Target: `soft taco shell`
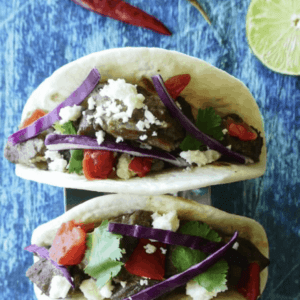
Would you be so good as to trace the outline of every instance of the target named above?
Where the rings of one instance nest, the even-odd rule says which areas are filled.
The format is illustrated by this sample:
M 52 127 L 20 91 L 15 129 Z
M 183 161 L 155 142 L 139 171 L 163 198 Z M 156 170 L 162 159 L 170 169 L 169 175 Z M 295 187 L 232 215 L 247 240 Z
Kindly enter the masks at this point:
M 166 213 L 172 210 L 176 210 L 180 219 L 201 220 L 217 230 L 232 235 L 235 231 L 239 231 L 239 236 L 252 242 L 264 256 L 269 257 L 269 247 L 267 237 L 265 231 L 262 226 L 253 219 L 224 212 L 211 206 L 203 205 L 197 203 L 183 198 L 163 195 L 161 196 L 146 196 L 130 195 L 113 194 L 94 198 L 77 206 L 55 219 L 36 228 L 33 233 L 31 243 L 41 246 L 50 246 L 58 229 L 62 223 L 72 220 L 88 223 L 98 223 L 102 220 L 123 214 L 132 212 L 135 210 L 146 210 L 155 212 Z M 220 300 L 236 300 L 245 298 L 235 291 L 228 291 L 218 295 L 215 299 Z M 260 287 L 262 293 L 266 285 L 268 274 L 268 268 L 265 268 L 260 274 Z M 35 287 L 35 292 L 39 300 L 49 300 L 50 298 L 41 294 L 40 290 Z M 191 299 L 188 295 L 172 295 L 171 299 Z M 78 294 L 74 299 L 85 299 L 82 294 Z
M 125 78 L 127 82 L 136 83 L 143 76 L 149 77 L 160 73 L 165 80 L 175 75 L 187 73 L 191 75 L 191 81 L 181 95 L 195 108 L 214 107 L 219 114 L 236 113 L 243 118 L 246 123 L 255 127 L 261 132 L 264 142 L 259 162 L 251 165 L 223 164 L 208 165 L 204 167 L 198 167 L 188 172 L 181 169 L 173 169 L 150 175 L 143 178 L 132 178 L 128 180 L 110 180 L 112 179 L 89 181 L 83 176 L 59 172 L 38 170 L 21 165 L 16 165 L 16 175 L 22 178 L 61 187 L 116 193 L 146 194 L 150 195 L 170 193 L 213 185 L 227 183 L 255 178 L 264 174 L 266 167 L 266 153 L 265 138 L 262 118 L 255 100 L 245 85 L 234 77 L 202 60 L 178 52 L 155 48 L 122 48 L 106 50 L 88 55 L 66 65 L 57 70 L 38 87 L 32 94 L 25 105 L 22 116 L 22 123 L 31 112 L 38 108 L 50 111 L 69 96 L 81 83 L 86 77 L 92 68 L 96 67 L 100 71 L 102 81 L 109 79 Z

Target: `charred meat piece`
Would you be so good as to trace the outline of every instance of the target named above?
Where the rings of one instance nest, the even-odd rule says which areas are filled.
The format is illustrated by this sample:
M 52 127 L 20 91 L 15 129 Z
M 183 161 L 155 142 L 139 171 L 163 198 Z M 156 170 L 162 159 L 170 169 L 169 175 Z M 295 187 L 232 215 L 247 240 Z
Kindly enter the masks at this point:
M 13 163 L 18 164 L 22 164 L 31 167 L 36 167 L 40 169 L 47 169 L 47 163 L 45 157 L 44 159 L 44 154 L 46 150 L 44 143 L 44 139 L 39 136 L 38 137 L 31 139 L 19 144 L 13 146 L 10 142 L 7 142 L 4 151 L 4 157 Z
M 58 275 L 63 276 L 63 275 L 59 270 L 55 268 L 49 260 L 45 259 L 41 259 L 35 263 L 27 270 L 26 275 L 32 282 L 36 284 L 41 291 L 48 296 L 50 291 L 51 286 L 50 286 L 52 278 L 56 275 Z
M 103 114 L 99 117 L 93 118 L 90 116 L 100 110 L 107 111 L 108 107 L 111 107 L 111 99 L 105 96 L 105 97 L 98 95 L 93 96 L 95 101 L 97 102 L 97 109 L 87 110 L 84 113 L 83 119 L 79 125 L 79 134 L 83 135 L 83 134 L 91 136 L 95 135 L 95 131 L 102 129 L 107 133 L 116 138 L 121 137 L 125 140 L 130 140 L 148 144 L 169 152 L 175 150 L 183 139 L 185 135 L 185 131 L 177 120 L 173 119 L 164 105 L 156 94 L 151 94 L 141 87 L 137 87 L 138 93 L 143 94 L 145 97 L 144 104 L 148 107 L 147 109 L 159 122 L 148 123 L 146 127 L 137 126 L 138 123 L 143 123 L 146 119 L 144 107 L 139 109 L 135 108 L 133 111 L 132 116 L 125 122 L 121 119 L 117 119 L 111 118 L 111 114 Z M 115 100 L 116 104 L 121 106 L 123 112 L 127 109 L 120 100 Z M 141 137 L 147 135 L 146 139 L 141 139 Z
M 231 145 L 231 150 L 239 153 L 247 157 L 251 158 L 254 162 L 258 162 L 261 151 L 263 144 L 263 139 L 260 134 L 258 130 L 251 126 L 250 125 L 251 131 L 256 133 L 258 137 L 254 140 L 248 141 L 243 141 L 241 140 L 237 137 L 231 136 L 227 133 L 226 135 L 225 133 L 224 139 L 222 142 L 223 145 L 227 146 Z M 223 128 L 227 128 L 227 120 L 231 118 L 236 124 L 245 124 L 242 118 L 235 114 L 229 114 L 223 118 L 223 125 L 222 123 Z

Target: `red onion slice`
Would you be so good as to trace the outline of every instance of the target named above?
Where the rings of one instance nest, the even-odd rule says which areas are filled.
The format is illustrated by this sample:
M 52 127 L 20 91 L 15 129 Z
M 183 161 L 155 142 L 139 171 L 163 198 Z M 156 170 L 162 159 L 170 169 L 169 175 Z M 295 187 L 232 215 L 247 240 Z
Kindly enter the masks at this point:
M 169 111 L 172 116 L 180 121 L 181 125 L 194 137 L 202 142 L 206 145 L 211 149 L 215 150 L 228 157 L 229 157 L 242 164 L 246 164 L 246 158 L 240 154 L 230 150 L 217 141 L 207 135 L 199 130 L 181 111 L 177 106 L 174 101 L 169 94 L 164 84 L 162 77 L 160 75 L 156 75 L 152 77 L 153 83 L 158 95 Z
M 34 245 L 30 245 L 24 248 L 24 250 L 34 253 L 36 253 L 39 257 L 44 258 L 50 261 L 55 268 L 56 268 L 63 273 L 64 276 L 72 286 L 74 289 L 75 287 L 75 286 L 70 274 L 67 268 L 64 266 L 59 265 L 54 261 L 50 259 L 49 252 L 46 248 L 37 246 L 38 245 L 32 244 Z
M 107 150 L 118 152 L 127 153 L 134 156 L 139 156 L 156 158 L 165 161 L 174 165 L 178 167 L 184 167 L 188 166 L 187 162 L 181 158 L 177 158 L 173 155 L 169 153 L 151 149 L 151 150 L 132 146 L 125 143 L 124 142 L 116 143 L 112 141 L 104 141 L 99 145 L 96 138 L 92 138 L 87 136 L 77 135 L 67 135 L 49 134 L 45 140 L 45 144 L 49 150 L 53 150 L 80 149 Z
M 214 242 L 204 238 L 198 236 L 194 236 L 166 230 L 147 227 L 142 226 L 138 225 L 131 225 L 119 223 L 109 223 L 108 230 L 110 232 L 127 236 L 138 238 L 152 239 L 165 244 L 185 246 L 194 249 L 199 250 L 206 253 L 212 253 L 216 251 L 226 244 L 223 242 Z M 247 258 L 242 255 L 235 249 L 230 249 L 226 255 L 225 259 L 232 264 L 242 266 L 240 267 L 245 267 L 249 264 Z
M 27 127 L 20 130 L 8 137 L 8 141 L 14 145 L 23 142 L 36 136 L 51 127 L 53 124 L 61 119 L 59 115 L 60 110 L 65 107 L 69 106 L 78 105 L 91 93 L 96 86 L 99 81 L 101 76 L 96 68 L 94 68 L 80 86 L 65 100 L 55 108 L 55 109 L 39 119 Z
M 185 284 L 201 273 L 203 273 L 212 266 L 224 256 L 228 250 L 232 247 L 236 240 L 239 232 L 235 232 L 233 236 L 229 242 L 211 255 L 201 262 L 195 265 L 183 272 L 175 275 L 171 277 L 166 280 L 159 283 L 125 299 L 123 300 L 141 300 L 139 299 L 147 300 L 151 300 L 156 298 L 162 295 L 175 289 L 176 288 Z

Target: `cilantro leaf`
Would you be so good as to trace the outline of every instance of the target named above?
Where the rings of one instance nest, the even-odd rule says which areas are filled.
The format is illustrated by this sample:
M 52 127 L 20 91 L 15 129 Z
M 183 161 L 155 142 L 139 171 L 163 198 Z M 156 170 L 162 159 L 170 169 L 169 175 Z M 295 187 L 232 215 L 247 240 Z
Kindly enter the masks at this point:
M 69 167 L 68 172 L 71 173 L 76 173 L 80 175 L 82 174 L 82 162 L 84 157 L 83 152 L 83 150 L 70 150 L 71 156 L 69 163 Z M 61 125 L 58 121 L 54 125 L 55 130 L 58 131 L 63 134 L 67 135 L 71 134 L 76 136 L 77 132 L 72 122 L 73 121 L 69 121 Z
M 55 130 L 63 134 L 68 135 L 76 135 L 77 133 L 77 132 L 72 122 L 73 121 L 69 121 L 63 124 L 60 124 L 60 122 L 55 122 L 53 126 L 54 126 Z
M 87 266 L 84 268 L 85 273 L 96 279 L 98 288 L 102 287 L 106 284 L 109 279 L 117 275 L 121 269 L 123 262 L 118 261 L 122 256 L 122 252 L 119 246 L 121 235 L 115 234 L 108 232 L 108 221 L 106 220 L 102 222 L 101 226 L 95 229 L 93 233 L 87 235 L 87 246 L 88 248 L 85 254 L 85 258 L 88 262 Z
M 214 109 L 211 107 L 204 109 L 199 109 L 196 122 L 196 126 L 199 130 L 213 138 L 219 141 L 223 140 L 224 136 L 221 126 L 222 120 L 220 116 L 216 114 Z M 187 135 L 180 145 L 180 149 L 183 151 L 194 150 L 205 150 L 207 146 L 200 141 L 196 139 L 191 135 Z
M 200 285 L 210 292 L 216 289 L 224 289 L 226 286 L 226 276 L 229 268 L 227 263 L 225 260 L 221 260 L 214 265 L 205 272 L 197 276 L 193 279 Z M 172 254 L 172 262 L 179 272 L 183 272 L 192 266 L 204 260 L 209 256 L 201 251 L 181 246 L 177 246 Z M 181 227 L 179 231 L 180 233 L 198 236 L 217 242 L 221 241 L 219 235 L 206 224 L 195 221 L 190 221 L 192 222 L 188 222 Z
M 69 173 L 73 173 L 82 174 L 82 172 L 83 168 L 82 163 L 84 156 L 84 151 L 79 149 L 75 150 L 71 150 L 71 157 L 69 163 Z

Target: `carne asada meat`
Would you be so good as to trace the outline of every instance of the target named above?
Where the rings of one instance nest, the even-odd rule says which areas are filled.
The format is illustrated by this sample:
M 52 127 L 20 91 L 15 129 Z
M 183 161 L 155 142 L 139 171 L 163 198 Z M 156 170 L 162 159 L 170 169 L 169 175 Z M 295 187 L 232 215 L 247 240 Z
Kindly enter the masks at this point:
M 261 136 L 259 131 L 254 128 L 255 127 L 250 126 L 252 132 L 254 132 L 257 134 L 257 138 L 255 140 L 245 141 L 240 140 L 238 137 L 232 136 L 229 133 L 225 134 L 224 139 L 221 143 L 226 146 L 231 146 L 231 150 L 239 153 L 247 157 L 251 158 L 254 162 L 258 162 L 261 151 L 263 144 L 263 139 Z M 223 125 L 222 123 L 223 128 L 227 128 L 227 120 L 231 119 L 237 124 L 245 124 L 242 118 L 235 114 L 229 114 L 223 118 Z

